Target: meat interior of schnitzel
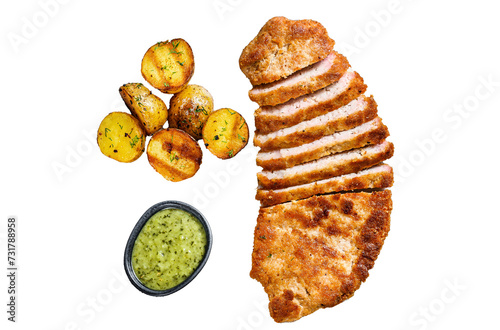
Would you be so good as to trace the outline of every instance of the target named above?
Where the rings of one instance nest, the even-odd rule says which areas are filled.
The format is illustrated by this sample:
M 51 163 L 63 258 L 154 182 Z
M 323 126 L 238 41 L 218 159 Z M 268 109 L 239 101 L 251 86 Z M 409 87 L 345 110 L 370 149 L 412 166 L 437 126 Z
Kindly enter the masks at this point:
M 317 91 L 311 94 L 305 95 L 282 104 L 271 107 L 262 107 L 256 110 L 255 115 L 255 121 L 256 129 L 259 134 L 267 133 L 295 125 L 303 121 L 311 119 L 337 109 L 347 104 L 356 98 L 365 91 L 367 87 L 359 74 L 355 72 L 348 71 L 335 83 Z
M 393 168 L 385 164 L 381 164 L 361 171 L 304 184 L 280 189 L 274 189 L 268 190 L 258 186 L 256 195 L 256 199 L 260 201 L 263 207 L 279 204 L 290 201 L 304 199 L 316 195 L 340 192 L 344 191 L 365 190 L 371 190 L 391 187 L 394 181 Z
M 337 110 L 314 118 L 310 120 L 301 122 L 293 126 L 282 129 L 265 134 L 256 133 L 253 143 L 263 151 L 295 147 L 312 142 L 322 137 L 334 134 L 334 133 L 354 128 L 377 117 L 377 105 L 373 98 L 362 95 Z
M 307 183 L 332 177 L 350 173 L 354 173 L 382 162 L 391 157 L 394 151 L 392 142 L 385 141 L 377 145 L 364 147 L 351 150 L 321 158 L 317 160 L 280 170 L 272 171 L 260 171 L 257 175 L 259 185 L 267 189 L 278 189 Z
M 381 143 L 389 134 L 386 126 L 382 123 L 381 119 L 378 117 L 366 123 L 349 130 L 338 132 L 331 135 L 327 135 L 310 143 L 306 143 L 296 147 L 274 150 L 266 152 L 259 152 L 257 155 L 257 164 L 267 170 L 275 170 L 287 168 L 303 163 L 308 162 L 337 153 L 370 145 L 375 145 Z

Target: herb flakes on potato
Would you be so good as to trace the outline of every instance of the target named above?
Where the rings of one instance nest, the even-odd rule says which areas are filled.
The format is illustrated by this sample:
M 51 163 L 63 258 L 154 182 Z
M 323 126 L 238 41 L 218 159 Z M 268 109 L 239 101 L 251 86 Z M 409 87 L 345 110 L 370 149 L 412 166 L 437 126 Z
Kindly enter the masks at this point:
M 170 94 L 179 92 L 187 85 L 194 73 L 194 56 L 190 45 L 184 40 L 179 38 L 169 41 L 159 42 L 148 49 L 143 58 L 141 66 L 141 72 L 145 80 L 161 92 Z
M 244 118 L 237 112 L 229 108 L 222 108 L 212 113 L 208 118 L 203 129 L 203 136 L 204 144 L 210 152 L 219 158 L 224 159 L 232 158 L 247 145 L 249 136 L 248 126 Z
M 122 98 L 134 117 L 138 118 L 140 122 L 145 130 L 147 135 L 151 135 L 163 127 L 168 117 L 168 109 L 164 102 L 141 83 L 129 83 L 119 87 L 119 92 Z
M 198 143 L 188 134 L 181 130 L 172 128 L 163 129 L 155 133 L 151 138 L 148 144 L 147 151 L 148 160 L 152 167 L 166 179 L 175 182 L 184 180 L 193 176 L 198 170 L 202 161 L 202 151 Z
M 118 161 L 127 163 L 132 162 L 139 158 L 144 151 L 146 134 L 138 119 L 127 113 L 121 112 L 112 112 L 103 119 L 98 129 L 97 142 L 102 153 L 111 158 Z
M 187 85 L 181 92 L 174 94 L 170 101 L 169 120 L 168 118 L 169 127 L 176 128 L 183 130 L 192 136 L 196 140 L 200 140 L 202 137 L 202 129 L 209 116 L 212 112 L 214 107 L 214 102 L 211 94 L 204 87 L 192 84 L 194 85 Z

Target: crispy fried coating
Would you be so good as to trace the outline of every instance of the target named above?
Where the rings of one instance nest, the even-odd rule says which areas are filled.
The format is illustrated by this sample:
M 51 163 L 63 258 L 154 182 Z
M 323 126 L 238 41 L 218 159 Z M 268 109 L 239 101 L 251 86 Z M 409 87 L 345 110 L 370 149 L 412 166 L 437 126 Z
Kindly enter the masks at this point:
M 270 300 L 269 306 L 270 314 L 276 322 L 287 322 L 294 321 L 321 308 L 332 307 L 350 298 L 366 279 L 378 256 L 390 228 L 390 213 L 392 209 L 391 191 L 384 191 L 338 194 L 317 196 L 260 209 L 254 236 L 254 246 L 250 276 L 262 284 Z
M 335 42 L 329 37 L 325 28 L 319 23 L 310 19 L 302 20 L 290 20 L 284 17 L 274 17 L 267 22 L 261 29 L 257 35 L 243 50 L 239 60 L 240 68 L 254 86 L 272 82 L 288 76 L 297 71 L 315 63 L 327 57 L 331 53 Z

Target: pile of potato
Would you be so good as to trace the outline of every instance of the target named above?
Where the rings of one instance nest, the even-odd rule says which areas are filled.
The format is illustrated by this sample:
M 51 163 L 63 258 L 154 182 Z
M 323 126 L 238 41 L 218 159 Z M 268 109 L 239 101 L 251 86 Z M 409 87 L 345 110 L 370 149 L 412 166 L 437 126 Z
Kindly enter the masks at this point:
M 119 87 L 119 92 L 131 113 L 113 112 L 107 115 L 100 124 L 97 135 L 97 141 L 101 151 L 104 155 L 121 162 L 132 162 L 139 158 L 146 149 L 149 162 L 154 169 L 169 181 L 180 181 L 192 177 L 198 170 L 202 161 L 202 151 L 197 141 L 202 139 L 207 149 L 220 159 L 232 158 L 247 145 L 249 134 L 248 127 L 243 117 L 237 112 L 229 108 L 225 108 L 214 111 L 214 102 L 211 94 L 203 86 L 188 84 L 194 73 L 194 56 L 190 46 L 184 39 L 174 39 L 170 41 L 160 42 L 150 47 L 143 57 L 141 68 L 142 75 L 149 84 L 163 93 L 173 94 L 167 107 L 163 100 L 155 95 L 141 83 L 129 83 Z M 147 136 L 151 136 L 149 142 L 145 148 Z M 168 128 L 163 127 L 168 120 Z

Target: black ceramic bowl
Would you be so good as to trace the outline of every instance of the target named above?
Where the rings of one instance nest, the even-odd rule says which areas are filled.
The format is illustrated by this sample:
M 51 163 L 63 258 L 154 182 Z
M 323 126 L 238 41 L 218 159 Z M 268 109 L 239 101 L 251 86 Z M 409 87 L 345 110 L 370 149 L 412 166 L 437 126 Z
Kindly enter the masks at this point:
M 183 288 L 193 280 L 200 272 L 206 263 L 209 257 L 212 245 L 213 237 L 208 221 L 206 219 L 197 209 L 190 205 L 179 201 L 166 201 L 155 204 L 144 213 L 135 226 L 127 242 L 124 255 L 124 263 L 125 271 L 130 281 L 137 289 L 146 294 L 153 296 L 165 296 L 176 292 Z M 192 274 L 181 283 L 174 287 L 164 290 L 154 290 L 147 287 L 137 278 L 132 266 L 132 252 L 136 239 L 147 221 L 156 213 L 165 209 L 180 209 L 188 212 L 197 218 L 202 225 L 206 233 L 207 242 L 205 254 L 198 267 L 194 270 Z

